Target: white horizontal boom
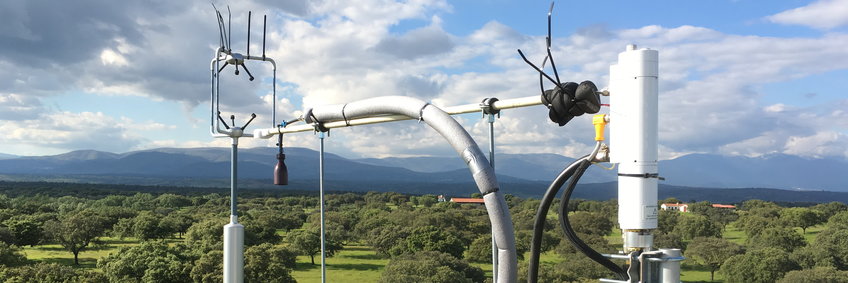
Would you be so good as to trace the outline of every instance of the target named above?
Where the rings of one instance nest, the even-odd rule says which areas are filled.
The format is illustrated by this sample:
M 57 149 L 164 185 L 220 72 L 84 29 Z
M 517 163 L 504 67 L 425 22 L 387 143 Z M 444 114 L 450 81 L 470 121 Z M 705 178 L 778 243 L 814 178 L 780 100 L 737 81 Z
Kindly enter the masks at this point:
M 386 116 L 369 117 L 365 118 L 351 119 L 347 121 L 335 121 L 323 123 L 323 127 L 328 129 L 381 123 L 406 120 L 411 120 L 412 118 L 401 115 L 384 115 Z M 542 104 L 541 95 L 527 97 L 501 100 L 492 103 L 493 110 L 498 110 L 533 106 Z M 255 129 L 253 137 L 267 139 L 281 133 L 283 134 L 300 132 L 315 131 L 315 126 L 307 124 L 293 126 L 282 128 L 273 128 Z M 441 109 L 451 115 L 472 113 L 481 111 L 481 105 L 479 104 L 470 104 L 446 107 Z

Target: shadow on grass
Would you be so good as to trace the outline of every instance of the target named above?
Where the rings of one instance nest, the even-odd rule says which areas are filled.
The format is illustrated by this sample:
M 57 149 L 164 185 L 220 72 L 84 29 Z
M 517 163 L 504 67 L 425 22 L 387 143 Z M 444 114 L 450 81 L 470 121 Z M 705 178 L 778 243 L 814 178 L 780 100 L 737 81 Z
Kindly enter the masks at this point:
M 357 246 L 351 245 L 353 246 L 345 246 L 344 251 L 373 251 L 372 249 L 366 246 Z
M 86 258 L 80 257 L 79 260 L 80 264 L 75 266 L 73 258 L 46 258 L 38 260 L 34 260 L 34 262 L 53 263 L 68 266 L 79 269 L 91 269 L 96 267 L 97 260 L 92 258 Z
M 100 241 L 107 245 L 125 245 L 138 244 L 140 240 L 128 238 L 121 239 L 117 238 L 113 238 Z
M 40 246 L 30 247 L 35 250 L 48 251 L 67 251 L 64 247 L 53 245 L 41 245 L 43 246 Z
M 308 271 L 314 269 L 320 269 L 320 264 L 317 260 L 315 265 L 311 264 L 311 262 L 297 262 L 295 266 L 294 270 L 301 271 Z
M 385 259 L 385 258 L 377 254 L 360 254 L 358 255 L 344 255 L 343 257 L 355 259 L 366 260 L 380 260 Z
M 379 270 L 385 266 L 384 265 L 376 264 L 359 263 L 361 264 L 327 264 L 327 268 L 333 270 L 345 270 L 368 271 Z M 321 267 L 320 263 L 316 261 L 316 264 L 314 265 L 309 262 L 301 263 L 296 263 L 294 270 L 299 271 L 307 271 L 320 269 Z
M 383 265 L 371 264 L 330 264 L 332 265 L 328 265 L 328 269 L 347 270 L 365 271 L 374 270 L 378 270 L 383 267 L 385 267 Z

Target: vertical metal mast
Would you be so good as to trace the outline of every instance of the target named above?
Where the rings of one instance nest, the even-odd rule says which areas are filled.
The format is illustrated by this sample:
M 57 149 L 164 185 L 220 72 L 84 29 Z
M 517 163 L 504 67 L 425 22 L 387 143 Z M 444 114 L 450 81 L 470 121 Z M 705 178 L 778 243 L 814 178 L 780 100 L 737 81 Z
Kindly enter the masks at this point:
M 224 233 L 223 237 L 224 247 L 224 260 L 223 264 L 224 278 L 224 282 L 233 283 L 239 283 L 243 282 L 243 269 L 244 263 L 243 258 L 244 244 L 243 246 L 244 236 L 244 226 L 238 222 L 236 193 L 237 189 L 238 153 L 238 140 L 242 135 L 242 128 L 237 127 L 233 127 L 230 133 L 232 138 L 231 157 L 231 197 L 230 195 L 231 208 L 230 223 L 224 226 Z
M 238 138 L 234 137 L 231 148 L 231 194 L 230 198 L 231 206 L 231 217 L 237 217 L 237 207 L 236 192 L 237 188 L 238 156 Z
M 489 163 L 494 172 L 495 165 L 494 152 L 494 129 L 493 125 L 495 121 L 495 115 L 499 115 L 500 110 L 495 109 L 493 104 L 499 100 L 496 98 L 486 98 L 479 104 L 484 116 L 488 116 L 489 138 Z M 495 227 L 492 225 L 492 251 L 493 281 L 498 283 L 498 276 L 497 272 L 499 264 L 498 259 L 498 249 L 497 242 L 495 238 Z
M 326 282 L 326 266 L 325 262 L 326 258 L 325 245 L 325 219 L 324 215 L 325 211 L 324 203 L 325 205 L 324 196 L 324 137 L 325 133 L 319 131 L 318 136 L 320 142 L 319 151 L 319 190 L 320 212 L 320 225 L 321 253 L 321 282 L 324 283 Z
M 495 166 L 494 143 L 494 131 L 493 124 L 495 120 L 495 114 L 488 114 L 489 132 L 489 162 L 494 171 Z M 493 281 L 498 283 L 498 277 L 497 272 L 499 263 L 497 254 L 498 248 L 495 238 L 495 234 L 494 227 L 492 227 L 492 254 L 493 276 Z

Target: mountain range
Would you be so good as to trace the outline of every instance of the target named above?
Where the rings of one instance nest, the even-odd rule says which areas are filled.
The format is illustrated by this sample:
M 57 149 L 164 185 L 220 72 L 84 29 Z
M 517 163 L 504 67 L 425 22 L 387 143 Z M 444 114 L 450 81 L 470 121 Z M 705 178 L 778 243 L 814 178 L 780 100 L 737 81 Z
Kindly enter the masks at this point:
M 119 184 L 205 186 L 228 186 L 230 173 L 230 148 L 159 148 L 120 154 L 89 150 L 80 150 L 52 156 L 7 156 L 0 159 L 0 180 L 82 182 Z M 723 188 L 770 188 L 803 191 L 825 191 L 848 192 L 848 161 L 837 159 L 816 159 L 780 154 L 752 157 L 692 154 L 659 162 L 660 175 L 667 179 L 660 183 L 667 187 Z M 325 178 L 328 188 L 339 190 L 398 190 L 410 193 L 435 193 L 458 190 L 474 192 L 473 181 L 463 161 L 458 157 L 429 157 L 349 159 L 335 154 L 325 153 Z M 574 159 L 556 154 L 497 154 L 496 169 L 502 189 L 512 188 L 516 193 L 534 195 L 544 190 L 552 179 Z M 239 150 L 239 180 L 242 187 L 269 188 L 275 161 L 276 148 L 244 148 Z M 318 152 L 303 148 L 286 148 L 286 162 L 293 189 L 314 188 L 318 175 Z M 591 166 L 580 183 L 609 183 L 616 181 L 616 171 Z

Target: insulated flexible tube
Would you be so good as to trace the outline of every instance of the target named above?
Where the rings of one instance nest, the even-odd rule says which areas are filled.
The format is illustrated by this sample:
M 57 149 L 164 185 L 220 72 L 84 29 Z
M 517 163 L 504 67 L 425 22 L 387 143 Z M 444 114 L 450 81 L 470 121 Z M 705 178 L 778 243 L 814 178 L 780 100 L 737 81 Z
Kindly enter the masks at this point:
M 566 167 L 555 179 L 548 188 L 541 201 L 534 220 L 534 229 L 531 244 L 528 273 L 528 283 L 536 283 L 538 280 L 539 261 L 541 250 L 541 244 L 544 231 L 544 226 L 547 214 L 554 199 L 559 190 L 563 185 L 574 173 L 581 161 L 591 155 L 586 155 L 577 159 Z
M 462 126 L 449 115 L 437 107 L 414 98 L 395 96 L 373 98 L 345 104 L 320 106 L 305 111 L 303 117 L 307 123 L 322 123 L 385 115 L 403 115 L 426 123 L 445 138 L 468 165 L 478 189 L 484 196 L 484 201 L 493 229 L 498 248 L 499 265 L 497 270 L 499 283 L 517 282 L 517 257 L 515 247 L 515 240 L 512 222 L 503 193 L 499 191 L 499 186 L 493 169 L 476 143 Z

